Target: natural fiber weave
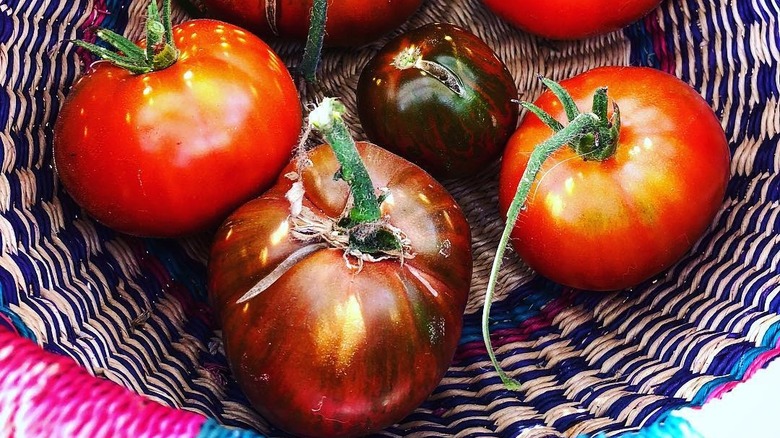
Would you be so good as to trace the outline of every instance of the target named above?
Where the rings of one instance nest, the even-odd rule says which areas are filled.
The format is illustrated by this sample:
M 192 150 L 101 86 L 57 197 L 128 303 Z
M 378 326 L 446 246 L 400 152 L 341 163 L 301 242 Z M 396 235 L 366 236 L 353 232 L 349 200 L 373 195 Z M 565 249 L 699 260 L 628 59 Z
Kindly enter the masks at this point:
M 566 437 L 603 432 L 610 436 L 656 423 L 677 407 L 704 403 L 780 354 L 780 331 L 780 155 L 777 150 L 780 133 L 780 37 L 778 0 L 666 0 L 650 16 L 622 31 L 584 41 L 550 42 L 522 33 L 496 18 L 476 0 L 431 0 L 398 32 L 437 20 L 461 25 L 483 38 L 508 65 L 525 100 L 541 92 L 537 74 L 560 80 L 599 65 L 649 65 L 674 74 L 698 89 L 722 120 L 733 153 L 732 177 L 723 207 L 706 235 L 683 260 L 657 278 L 626 293 L 596 294 L 563 288 L 537 276 L 512 254 L 505 261 L 491 329 L 503 368 L 524 384 L 517 394 L 504 389 L 488 361 L 479 333 L 479 316 L 488 273 L 502 225 L 497 211 L 496 165 L 472 179 L 445 182 L 463 208 L 473 228 L 475 271 L 462 342 L 450 371 L 429 401 L 383 436 L 437 436 Z M 6 340 L 12 326 L 48 350 L 72 358 L 87 371 L 160 403 L 210 417 L 223 424 L 280 435 L 249 407 L 230 375 L 204 294 L 209 235 L 174 241 L 132 238 L 114 233 L 84 215 L 57 183 L 52 167 L 52 125 L 67 91 L 90 58 L 66 41 L 93 37 L 96 27 L 106 27 L 132 37 L 141 37 L 146 0 L 6 0 L 0 7 L 0 64 L 3 73 L 0 106 L 2 152 L 0 178 L 0 335 Z M 326 50 L 316 85 L 301 85 L 302 100 L 308 104 L 326 95 L 337 96 L 356 114 L 354 93 L 361 68 L 388 38 L 353 50 Z M 114 413 L 100 417 L 109 436 L 127 435 L 122 418 L 142 411 L 123 412 L 119 406 Z M 17 361 L 0 342 L 0 387 L 11 380 Z M 274 46 L 293 69 L 300 56 L 301 46 L 276 42 Z M 76 396 L 56 400 L 63 412 L 90 413 Z M 0 408 L 0 417 L 24 418 L 23 401 Z M 363 136 L 356 116 L 348 119 L 358 137 Z M 70 379 L 69 375 L 52 372 L 49 379 Z M 175 9 L 174 20 L 186 19 L 183 10 Z M 158 420 L 176 424 L 178 416 Z

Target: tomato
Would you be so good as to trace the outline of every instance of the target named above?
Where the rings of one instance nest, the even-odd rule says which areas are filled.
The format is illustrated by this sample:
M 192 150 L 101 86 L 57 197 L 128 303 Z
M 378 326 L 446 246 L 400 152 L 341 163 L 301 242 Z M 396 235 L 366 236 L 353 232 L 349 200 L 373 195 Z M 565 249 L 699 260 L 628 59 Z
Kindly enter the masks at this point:
M 358 142 L 358 148 L 375 187 L 388 189 L 380 208 L 383 218 L 407 236 L 413 256 L 402 261 L 394 258 L 359 263 L 341 247 L 300 240 L 296 233 L 312 234 L 319 227 L 302 225 L 286 197 L 296 181 L 284 176 L 264 195 L 246 204 L 231 215 L 217 232 L 209 261 L 209 295 L 222 327 L 226 355 L 241 388 L 260 413 L 278 427 L 300 436 L 362 436 L 396 423 L 419 406 L 438 384 L 452 360 L 460 334 L 470 281 L 472 264 L 469 227 L 461 210 L 444 188 L 422 169 L 375 145 Z M 328 236 L 344 210 L 350 193 L 345 183 L 333 179 L 340 166 L 330 148 L 322 145 L 308 153 L 312 165 L 304 168 L 300 180 L 304 186 L 303 211 L 311 210 L 321 221 L 319 230 Z M 272 278 L 269 288 L 240 304 L 238 300 L 260 280 Z M 284 173 L 296 171 L 293 164 Z
M 433 23 L 403 34 L 389 42 L 366 66 L 360 76 L 357 92 L 357 104 L 360 121 L 369 139 L 416 163 L 438 177 L 463 177 L 472 175 L 499 158 L 506 142 L 517 126 L 518 105 L 512 101 L 518 96 L 514 80 L 506 67 L 489 46 L 473 34 L 454 25 Z
M 542 275 L 562 284 L 577 288 L 595 290 L 614 290 L 632 287 L 663 271 L 682 257 L 705 232 L 722 203 L 729 174 L 730 153 L 723 129 L 710 107 L 691 87 L 673 76 L 654 69 L 634 67 L 605 67 L 592 70 L 560 83 L 572 95 L 579 108 L 590 108 L 590 101 L 598 87 L 607 87 L 609 98 L 619 106 L 621 121 L 614 155 L 602 161 L 583 158 L 570 147 L 561 148 L 546 160 L 530 189 L 527 201 L 512 231 L 512 244 L 524 261 Z M 506 214 L 533 149 L 551 136 L 552 132 L 537 116 L 529 114 L 509 141 L 502 163 L 499 190 L 500 209 Z M 534 103 L 562 123 L 565 119 L 563 105 L 548 89 Z
M 484 4 L 499 16 L 523 30 L 546 38 L 563 40 L 584 38 L 617 30 L 637 20 L 658 6 L 661 0 L 625 0 L 618 2 L 603 0 L 574 1 L 568 0 L 483 0 Z
M 403 24 L 422 5 L 422 0 L 342 0 L 328 2 L 325 43 L 334 46 L 351 46 L 363 44 L 374 40 Z M 207 15 L 237 24 L 263 36 L 277 36 L 298 41 L 305 41 L 308 33 L 309 18 L 314 0 L 283 0 L 244 2 L 233 0 L 188 0 L 198 9 Z
M 180 53 L 177 61 L 167 68 L 147 73 L 135 74 L 105 61 L 93 64 L 69 92 L 57 120 L 54 139 L 54 156 L 57 172 L 68 193 L 95 219 L 121 232 L 137 235 L 160 237 L 182 236 L 217 226 L 235 208 L 271 185 L 289 159 L 301 128 L 302 116 L 296 88 L 284 64 L 271 48 L 255 36 L 235 26 L 211 20 L 195 20 L 173 27 L 173 38 Z

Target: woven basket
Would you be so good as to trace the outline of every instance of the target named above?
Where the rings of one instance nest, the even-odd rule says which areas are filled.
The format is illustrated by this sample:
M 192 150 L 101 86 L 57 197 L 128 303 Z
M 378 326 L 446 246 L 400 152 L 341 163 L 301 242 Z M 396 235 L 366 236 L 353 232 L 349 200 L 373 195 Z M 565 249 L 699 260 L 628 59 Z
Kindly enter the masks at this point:
M 601 65 L 646 65 L 672 73 L 699 90 L 721 119 L 733 154 L 732 175 L 726 198 L 711 228 L 684 259 L 663 274 L 627 293 L 597 294 L 564 288 L 537 276 L 514 255 L 507 256 L 492 314 L 492 332 L 502 366 L 524 384 L 518 393 L 505 390 L 489 362 L 479 332 L 479 317 L 489 268 L 502 226 L 497 209 L 496 166 L 469 180 L 446 182 L 473 226 L 475 271 L 462 340 L 449 372 L 431 397 L 405 420 L 381 433 L 385 436 L 567 437 L 640 431 L 634 436 L 684 436 L 684 425 L 669 414 L 681 407 L 702 404 L 746 378 L 780 353 L 780 236 L 780 155 L 777 150 L 780 133 L 780 37 L 778 0 L 667 0 L 647 17 L 620 32 L 577 42 L 548 42 L 518 31 L 495 17 L 477 0 L 430 0 L 400 31 L 438 20 L 467 27 L 493 47 L 514 75 L 523 99 L 532 99 L 541 91 L 538 73 L 559 80 Z M 93 39 L 96 27 L 105 27 L 134 38 L 141 36 L 146 0 L 6 0 L 0 4 L 1 125 L 0 234 L 0 436 L 65 437 L 166 436 L 283 436 L 251 409 L 230 374 L 205 297 L 205 273 L 209 235 L 180 240 L 139 239 L 112 232 L 82 213 L 58 183 L 52 168 L 52 126 L 64 96 L 89 59 L 66 40 Z M 389 37 L 350 51 L 326 50 L 316 85 L 301 85 L 301 99 L 308 104 L 325 95 L 339 96 L 356 115 L 354 93 L 361 68 Z M 272 43 L 292 69 L 300 58 L 300 45 Z M 355 117 L 348 120 L 358 137 L 363 136 Z M 174 21 L 187 19 L 185 11 L 174 9 Z

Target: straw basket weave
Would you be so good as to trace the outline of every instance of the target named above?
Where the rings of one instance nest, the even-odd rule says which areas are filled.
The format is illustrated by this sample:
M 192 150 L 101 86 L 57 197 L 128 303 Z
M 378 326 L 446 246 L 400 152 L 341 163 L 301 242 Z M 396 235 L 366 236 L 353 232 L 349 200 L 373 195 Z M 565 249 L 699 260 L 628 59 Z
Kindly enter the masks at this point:
M 704 404 L 780 354 L 780 204 L 780 69 L 780 3 L 776 0 L 667 0 L 648 16 L 622 31 L 578 42 L 548 42 L 518 31 L 495 17 L 477 0 L 429 0 L 398 32 L 434 21 L 452 22 L 471 30 L 491 45 L 513 73 L 524 100 L 533 99 L 541 90 L 537 74 L 559 80 L 601 65 L 646 65 L 672 73 L 698 90 L 720 117 L 730 143 L 733 159 L 727 196 L 711 228 L 688 255 L 665 273 L 627 293 L 597 294 L 564 288 L 537 276 L 514 255 L 507 256 L 492 317 L 492 331 L 500 360 L 508 373 L 524 383 L 519 393 L 505 390 L 490 364 L 479 334 L 479 316 L 489 267 L 502 225 L 497 212 L 496 165 L 472 179 L 446 182 L 473 226 L 474 279 L 461 342 L 449 372 L 431 397 L 406 419 L 382 432 L 383 436 L 568 437 L 638 431 L 636 436 L 684 436 L 684 425 L 668 414 L 681 407 Z M 134 38 L 141 36 L 146 0 L 3 0 L 0 4 L 0 116 L 2 148 L 0 182 L 0 435 L 20 437 L 209 436 L 283 436 L 251 409 L 230 374 L 205 297 L 205 271 L 209 242 L 207 235 L 180 240 L 139 239 L 118 234 L 96 223 L 79 209 L 61 187 L 52 169 L 52 125 L 69 88 L 90 59 L 66 41 L 78 38 L 94 39 L 96 27 L 105 27 Z M 301 85 L 301 100 L 310 104 L 325 95 L 339 96 L 356 115 L 354 93 L 361 68 L 390 36 L 354 50 L 326 50 L 316 85 Z M 293 69 L 300 56 L 301 46 L 276 42 L 272 44 Z M 187 19 L 186 13 L 174 5 L 174 21 Z M 356 117 L 347 120 L 361 138 L 362 134 Z

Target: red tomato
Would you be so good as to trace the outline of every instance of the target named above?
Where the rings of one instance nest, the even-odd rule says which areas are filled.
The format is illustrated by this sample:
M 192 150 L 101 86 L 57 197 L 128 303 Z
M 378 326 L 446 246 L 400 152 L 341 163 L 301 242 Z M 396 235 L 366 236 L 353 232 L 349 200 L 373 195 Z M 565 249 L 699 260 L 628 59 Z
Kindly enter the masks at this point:
M 392 40 L 366 65 L 361 74 L 357 91 L 357 105 L 361 123 L 369 139 L 412 161 L 438 177 L 447 178 L 466 177 L 484 169 L 500 157 L 503 147 L 517 125 L 518 105 L 511 100 L 517 98 L 517 89 L 513 78 L 504 64 L 486 43 L 466 30 L 450 24 L 432 23 L 403 34 Z
M 524 261 L 541 274 L 557 282 L 576 288 L 595 290 L 614 290 L 631 287 L 663 271 L 685 254 L 706 230 L 722 203 L 729 174 L 729 148 L 720 123 L 707 103 L 689 86 L 673 76 L 654 69 L 632 67 L 605 67 L 592 70 L 561 83 L 571 94 L 581 109 L 589 108 L 596 88 L 607 86 L 609 98 L 619 105 L 622 121 L 615 154 L 604 161 L 582 159 L 569 147 L 562 147 L 545 162 L 531 188 L 525 209 L 521 212 L 512 234 L 512 244 Z M 499 198 L 501 210 L 506 213 L 534 147 L 550 137 L 553 131 L 530 113 L 509 141 L 502 163 Z M 566 121 L 563 107 L 550 91 L 546 91 L 534 103 L 562 122 Z
M 608 0 L 591 0 L 583 1 L 561 0 L 483 0 L 486 6 L 508 22 L 526 31 L 546 38 L 563 40 L 584 38 L 617 30 L 639 19 L 657 6 L 661 0 L 622 0 L 617 2 Z
M 55 126 L 54 157 L 58 174 L 69 194 L 89 213 L 99 221 L 119 231 L 135 235 L 169 237 L 190 234 L 218 224 L 235 208 L 271 185 L 289 159 L 301 128 L 302 116 L 296 88 L 285 66 L 272 49 L 255 36 L 232 25 L 209 20 L 194 20 L 173 28 L 174 39 L 180 54 L 178 61 L 165 69 L 143 74 L 134 74 L 106 62 L 95 63 L 69 92 Z
M 358 45 L 372 41 L 403 24 L 422 4 L 422 0 L 341 0 L 329 1 L 327 14 L 325 43 L 334 46 L 347 46 Z M 308 32 L 309 18 L 314 0 L 272 0 L 248 2 L 233 0 L 188 0 L 206 14 L 244 27 L 264 36 L 279 36 L 305 42 Z
M 285 197 L 294 182 L 284 176 L 261 197 L 247 203 L 230 216 L 217 233 L 209 262 L 209 295 L 223 327 L 224 348 L 239 385 L 260 413 L 278 427 L 300 436 L 362 436 L 396 423 L 420 405 L 438 384 L 451 362 L 458 342 L 471 276 L 472 263 L 469 226 L 459 207 L 442 186 L 420 168 L 383 149 L 365 142 L 357 145 L 375 187 L 386 187 L 389 195 L 381 205 L 382 216 L 408 236 L 414 258 L 365 261 L 361 269 L 347 267 L 345 250 L 303 242 L 294 236 L 296 221 L 291 219 L 291 203 Z M 333 177 L 340 167 L 330 147 L 320 146 L 309 153 L 313 165 L 305 168 L 301 179 L 306 190 L 302 205 L 323 218 L 339 218 L 350 196 L 346 183 Z M 245 302 L 237 302 L 249 289 L 270 274 L 275 279 L 267 289 Z M 274 277 L 286 263 L 289 269 Z

